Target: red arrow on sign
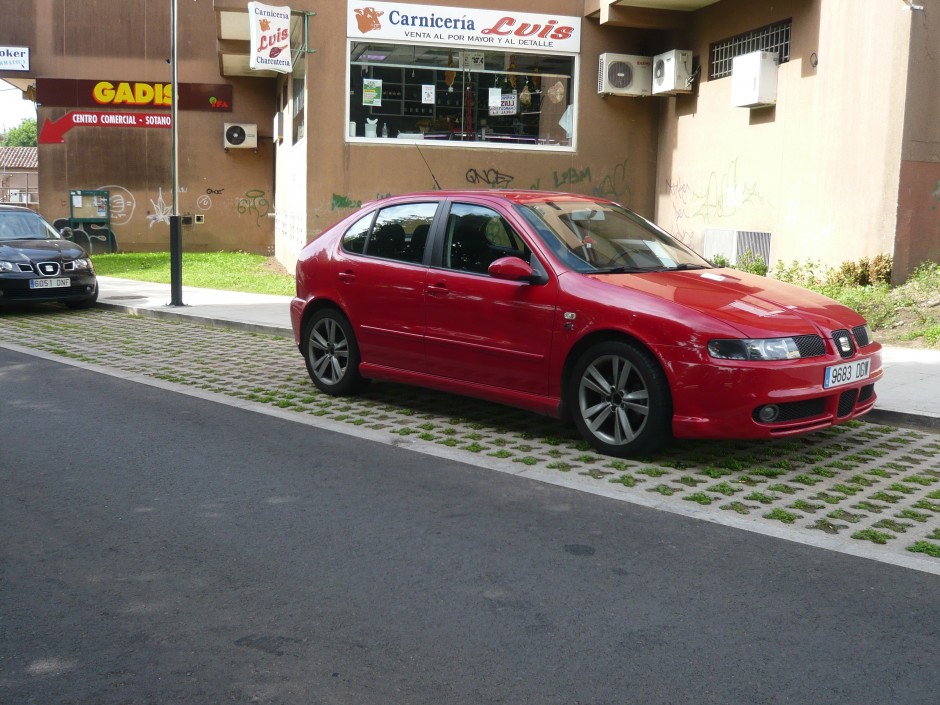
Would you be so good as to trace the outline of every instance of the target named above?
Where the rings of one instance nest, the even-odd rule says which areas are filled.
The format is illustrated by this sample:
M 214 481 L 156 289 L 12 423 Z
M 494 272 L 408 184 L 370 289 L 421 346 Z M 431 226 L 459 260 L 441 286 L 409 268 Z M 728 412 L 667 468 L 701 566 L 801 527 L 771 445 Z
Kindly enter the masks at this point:
M 71 111 L 56 121 L 45 120 L 37 141 L 42 144 L 64 143 L 64 135 L 74 127 L 88 126 L 97 127 L 165 128 L 170 128 L 172 124 L 172 117 L 166 114 L 158 113 L 125 113 L 86 111 Z

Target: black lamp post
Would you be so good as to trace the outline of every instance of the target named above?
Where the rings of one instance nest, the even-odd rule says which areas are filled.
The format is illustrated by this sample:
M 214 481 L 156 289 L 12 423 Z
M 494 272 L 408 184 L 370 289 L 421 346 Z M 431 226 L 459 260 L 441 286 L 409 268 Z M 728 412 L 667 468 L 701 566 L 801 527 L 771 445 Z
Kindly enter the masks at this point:
M 177 35 L 177 0 L 171 0 L 171 89 L 172 93 L 171 110 L 172 151 L 171 160 L 172 184 L 172 209 L 170 217 L 170 244 L 171 306 L 182 306 L 182 246 L 181 217 L 179 213 L 178 138 L 178 73 L 177 62 L 178 58 Z

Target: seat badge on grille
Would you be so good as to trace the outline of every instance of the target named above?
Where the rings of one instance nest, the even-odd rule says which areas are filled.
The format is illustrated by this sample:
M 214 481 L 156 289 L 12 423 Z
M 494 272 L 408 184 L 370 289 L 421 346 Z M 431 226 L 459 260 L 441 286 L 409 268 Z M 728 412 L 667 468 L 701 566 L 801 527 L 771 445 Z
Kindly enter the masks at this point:
M 838 342 L 841 350 L 846 353 L 851 352 L 852 348 L 850 340 L 847 336 L 839 336 Z

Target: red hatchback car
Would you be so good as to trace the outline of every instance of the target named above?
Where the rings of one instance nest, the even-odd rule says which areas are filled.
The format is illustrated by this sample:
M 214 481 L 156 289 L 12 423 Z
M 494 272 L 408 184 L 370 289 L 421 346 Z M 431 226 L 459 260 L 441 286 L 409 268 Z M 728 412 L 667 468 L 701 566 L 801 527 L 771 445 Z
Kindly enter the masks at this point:
M 440 191 L 388 198 L 367 204 L 304 247 L 298 261 L 291 313 L 294 336 L 315 386 L 332 395 L 354 394 L 370 379 L 392 380 L 482 398 L 573 420 L 583 437 L 602 453 L 623 456 L 652 451 L 669 438 L 772 438 L 814 431 L 860 416 L 875 405 L 874 384 L 882 374 L 880 348 L 861 315 L 829 298 L 774 280 L 713 265 L 637 214 L 606 200 L 570 194 L 516 191 Z

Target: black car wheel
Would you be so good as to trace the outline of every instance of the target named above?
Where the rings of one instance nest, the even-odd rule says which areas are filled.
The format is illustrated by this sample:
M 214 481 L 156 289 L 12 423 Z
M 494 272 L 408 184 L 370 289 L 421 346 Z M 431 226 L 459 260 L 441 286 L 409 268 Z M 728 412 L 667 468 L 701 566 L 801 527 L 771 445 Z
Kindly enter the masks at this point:
M 351 325 L 343 315 L 334 309 L 322 309 L 314 314 L 305 327 L 302 339 L 303 351 L 308 372 L 313 382 L 321 391 L 333 395 L 349 395 L 361 390 L 367 381 L 360 376 L 358 369 L 360 358 L 358 347 Z
M 592 346 L 578 360 L 569 381 L 568 392 L 569 405 L 579 432 L 593 447 L 605 454 L 622 457 L 655 450 L 669 437 L 672 413 L 671 396 L 666 378 L 659 364 L 646 350 L 627 342 L 610 341 Z

